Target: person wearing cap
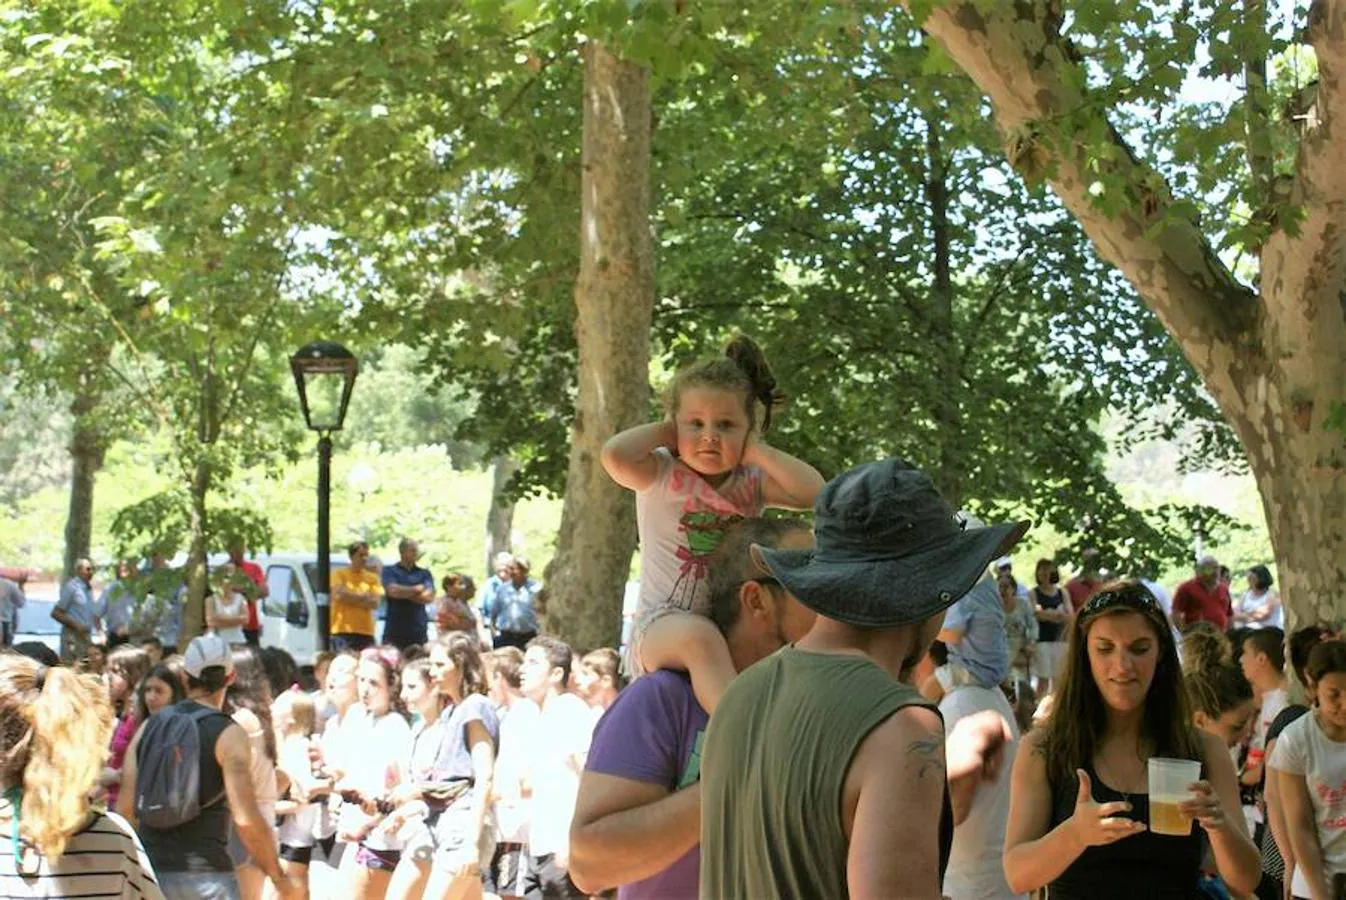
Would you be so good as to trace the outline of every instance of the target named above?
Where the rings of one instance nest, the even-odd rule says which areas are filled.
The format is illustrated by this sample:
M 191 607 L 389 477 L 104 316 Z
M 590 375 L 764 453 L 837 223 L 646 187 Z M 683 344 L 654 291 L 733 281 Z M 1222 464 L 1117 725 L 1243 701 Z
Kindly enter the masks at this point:
M 254 864 L 264 872 L 282 898 L 303 896 L 303 885 L 287 876 L 280 868 L 274 834 L 258 805 L 250 769 L 251 750 L 246 732 L 221 711 L 227 689 L 235 675 L 230 645 L 215 634 L 194 637 L 183 654 L 183 668 L 187 677 L 187 698 L 153 716 L 128 747 L 117 811 L 136 826 L 136 774 L 140 751 L 161 739 L 170 715 L 193 715 L 205 710 L 215 711 L 196 720 L 202 753 L 200 764 L 200 816 L 178 827 L 162 830 L 142 825 L 138 829 L 167 900 L 234 900 L 240 893 L 228 847 L 231 827 L 236 830 Z
M 816 498 L 814 510 L 815 550 L 753 548 L 753 552 L 782 588 L 818 615 L 806 636 L 739 674 L 723 696 L 707 731 L 702 756 L 701 895 L 708 897 L 939 897 L 956 819 L 965 817 L 983 775 L 995 772 L 1006 735 L 1000 718 L 983 731 L 984 715 L 959 724 L 978 738 L 967 743 L 950 740 L 946 772 L 945 734 L 939 714 L 907 681 L 934 641 L 948 607 L 972 588 L 994 558 L 1004 554 L 1028 530 L 1026 521 L 981 528 L 964 528 L 927 475 L 892 459 L 857 467 L 830 481 Z

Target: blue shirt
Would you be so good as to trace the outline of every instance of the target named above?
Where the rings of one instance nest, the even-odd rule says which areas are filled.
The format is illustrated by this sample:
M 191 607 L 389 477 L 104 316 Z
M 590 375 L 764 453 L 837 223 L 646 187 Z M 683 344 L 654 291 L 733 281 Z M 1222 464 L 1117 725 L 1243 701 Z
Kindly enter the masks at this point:
M 62 589 L 55 609 L 62 610 L 88 631 L 92 632 L 95 615 L 91 586 L 82 579 L 77 576 L 70 579 Z
M 127 631 L 131 622 L 134 605 L 134 596 L 130 588 L 120 580 L 114 582 L 105 589 L 98 599 L 94 608 L 95 612 L 103 621 L 103 627 L 110 634 L 121 634 Z
M 950 662 L 965 668 L 982 687 L 997 687 L 1009 673 L 1009 652 L 1004 610 L 995 581 L 988 577 L 982 579 L 947 611 L 943 625 L 944 629 L 961 629 L 963 633 L 961 640 L 948 646 Z
M 540 627 L 534 606 L 535 597 L 541 589 L 541 585 L 529 577 L 522 585 L 516 585 L 511 581 L 499 582 L 492 593 L 485 601 L 485 621 L 490 622 L 497 631 L 526 632 L 539 632 Z
M 382 568 L 382 581 L 386 597 L 386 614 L 384 640 L 396 637 L 415 643 L 424 643 L 427 639 L 427 607 L 412 600 L 395 598 L 388 592 L 391 586 L 417 587 L 423 586 L 429 589 L 433 597 L 435 585 L 431 571 L 418 566 L 407 569 L 400 562 Z

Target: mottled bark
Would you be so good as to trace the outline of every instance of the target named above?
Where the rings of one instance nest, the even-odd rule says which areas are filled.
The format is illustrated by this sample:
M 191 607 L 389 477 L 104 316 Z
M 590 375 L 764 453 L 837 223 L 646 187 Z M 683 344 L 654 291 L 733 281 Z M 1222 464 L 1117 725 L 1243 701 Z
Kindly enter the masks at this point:
M 73 577 L 76 560 L 90 556 L 94 491 L 96 474 L 102 468 L 105 450 L 105 440 L 93 414 L 98 398 L 82 393 L 72 402 L 73 428 L 69 449 L 72 464 L 68 514 L 64 534 L 63 581 Z
M 1171 197 L 1162 177 L 1138 160 L 1104 118 L 1102 105 L 1089 102 L 1074 54 L 1057 32 L 1056 5 L 1039 0 L 1012 4 L 949 3 L 935 10 L 923 25 L 988 95 L 1013 165 L 1031 175 L 1045 176 L 1104 257 L 1124 274 L 1178 342 L 1241 439 L 1261 492 L 1292 626 L 1317 619 L 1340 620 L 1346 609 L 1346 436 L 1328 420 L 1346 403 L 1346 168 L 1341 163 L 1342 141 L 1333 139 L 1335 125 L 1346 123 L 1346 0 L 1315 0 L 1307 29 L 1320 66 L 1316 124 L 1303 134 L 1290 202 L 1301 212 L 1294 232 L 1276 229 L 1260 249 L 1261 270 L 1257 291 L 1241 285 L 1221 263 L 1195 221 L 1165 216 Z M 1096 180 L 1127 199 L 1114 215 L 1101 211 L 1090 191 Z M 1114 153 L 1103 159 L 1083 136 L 1111 133 Z
M 578 385 L 564 504 L 556 554 L 546 572 L 547 604 L 545 627 L 581 649 L 615 644 L 620 635 L 622 599 L 636 537 L 633 497 L 607 476 L 600 463 L 601 447 L 610 436 L 644 420 L 647 414 L 649 346 L 654 287 L 649 210 L 651 103 L 648 71 L 619 58 L 600 43 L 590 42 L 585 49 L 580 270 L 576 286 L 576 333 L 579 356 Z
M 502 551 L 511 551 L 512 531 L 515 503 L 506 493 L 511 479 L 519 467 L 518 462 L 506 456 L 494 458 L 492 465 L 492 483 L 491 504 L 487 514 L 485 571 L 493 573 L 495 556 Z

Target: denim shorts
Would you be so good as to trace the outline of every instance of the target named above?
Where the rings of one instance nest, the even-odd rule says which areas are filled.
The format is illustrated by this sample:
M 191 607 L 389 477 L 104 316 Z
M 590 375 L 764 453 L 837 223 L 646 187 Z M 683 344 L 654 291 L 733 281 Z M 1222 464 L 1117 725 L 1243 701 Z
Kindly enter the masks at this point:
M 161 872 L 157 874 L 159 886 L 166 900 L 240 900 L 240 892 L 234 872 Z

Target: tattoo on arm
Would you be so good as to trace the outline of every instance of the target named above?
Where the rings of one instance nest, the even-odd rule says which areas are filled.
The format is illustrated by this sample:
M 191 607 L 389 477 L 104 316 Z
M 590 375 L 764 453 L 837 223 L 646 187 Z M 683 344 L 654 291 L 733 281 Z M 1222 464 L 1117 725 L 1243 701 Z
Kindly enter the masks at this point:
M 927 771 L 932 769 L 943 776 L 945 768 L 943 751 L 944 747 L 943 739 L 938 737 L 913 741 L 908 744 L 907 752 L 917 757 L 919 762 L 919 766 L 917 774 L 918 779 L 923 778 Z

